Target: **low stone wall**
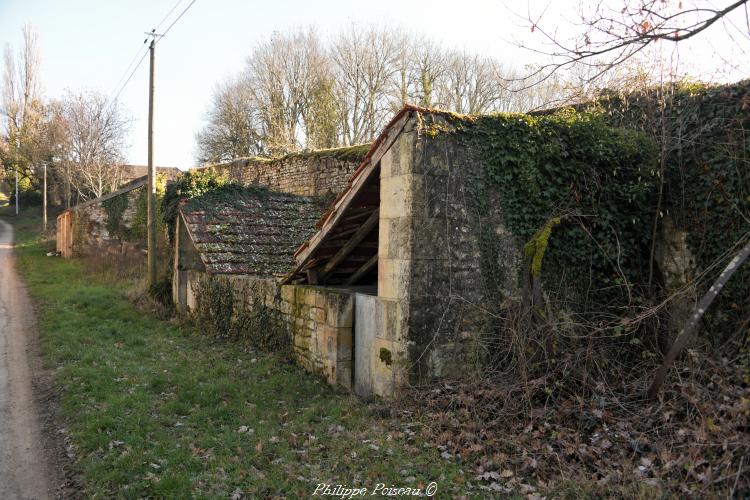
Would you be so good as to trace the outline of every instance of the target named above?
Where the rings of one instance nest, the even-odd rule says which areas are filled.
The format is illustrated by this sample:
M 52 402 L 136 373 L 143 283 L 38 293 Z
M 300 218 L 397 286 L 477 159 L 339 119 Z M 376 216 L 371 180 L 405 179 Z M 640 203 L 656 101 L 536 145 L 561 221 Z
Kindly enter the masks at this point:
M 301 366 L 312 372 L 323 376 L 330 384 L 339 386 L 348 390 L 352 390 L 353 351 L 352 347 L 353 327 L 354 295 L 343 291 L 310 286 L 292 285 L 279 286 L 273 279 L 259 279 L 246 276 L 220 276 L 214 279 L 225 279 L 231 282 L 235 303 L 247 308 L 256 307 L 260 304 L 271 311 L 273 319 L 279 328 L 289 336 L 294 357 Z M 205 273 L 194 270 L 183 270 L 180 279 L 186 280 L 185 297 L 179 297 L 178 310 L 196 311 L 198 298 L 196 292 L 200 280 L 207 279 Z M 175 274 L 175 290 L 178 288 Z M 234 314 L 238 313 L 236 305 Z
M 284 285 L 281 289 L 280 311 L 282 321 L 292 334 L 294 352 L 297 360 L 301 365 L 312 372 L 324 375 L 331 384 L 340 386 L 350 390 L 352 386 L 352 354 L 354 295 L 329 289 L 308 286 Z

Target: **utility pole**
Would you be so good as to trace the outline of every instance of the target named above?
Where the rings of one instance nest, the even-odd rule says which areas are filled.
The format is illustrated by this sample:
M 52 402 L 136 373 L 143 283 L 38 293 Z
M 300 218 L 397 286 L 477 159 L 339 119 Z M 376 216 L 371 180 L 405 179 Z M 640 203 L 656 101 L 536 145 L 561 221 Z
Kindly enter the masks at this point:
M 43 230 L 46 234 L 47 228 L 47 164 L 45 161 L 43 168 Z
M 15 215 L 18 216 L 19 214 L 19 177 L 18 166 L 16 163 L 15 176 Z
M 154 107 L 154 81 L 155 59 L 155 36 L 152 31 L 152 39 L 149 47 L 150 59 L 148 134 L 148 181 L 147 212 L 147 271 L 149 287 L 155 285 L 156 281 L 156 169 L 154 165 L 153 150 L 153 129 Z

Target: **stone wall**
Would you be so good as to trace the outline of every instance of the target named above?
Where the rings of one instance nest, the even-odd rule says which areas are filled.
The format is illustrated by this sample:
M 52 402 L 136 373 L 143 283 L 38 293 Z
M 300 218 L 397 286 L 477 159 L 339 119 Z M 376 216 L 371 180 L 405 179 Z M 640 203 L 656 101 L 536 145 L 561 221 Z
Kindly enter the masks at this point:
M 294 354 L 299 364 L 312 372 L 325 376 L 329 383 L 348 389 L 352 389 L 352 354 L 354 295 L 336 290 L 311 286 L 285 285 L 281 287 L 281 299 L 279 305 L 282 323 L 288 328 L 292 335 Z
M 133 241 L 123 241 L 116 235 L 112 235 L 107 228 L 108 214 L 103 201 L 115 198 L 106 196 L 101 199 L 91 200 L 72 209 L 72 250 L 73 256 L 87 256 L 100 253 L 124 253 L 133 251 L 143 242 Z M 138 209 L 138 198 L 145 187 L 141 186 L 115 196 L 127 198 L 127 206 L 120 217 L 120 223 L 123 228 L 131 229 Z
M 470 196 L 468 186 L 472 173 L 482 168 L 481 161 L 455 143 L 450 134 L 421 134 L 414 124 L 407 124 L 400 137 L 381 159 L 381 195 L 378 273 L 378 295 L 382 302 L 384 327 L 376 340 L 375 353 L 385 349 L 393 352 L 392 374 L 394 386 L 402 385 L 407 377 L 415 384 L 436 378 L 464 375 L 477 364 L 480 354 L 478 341 L 495 330 L 498 322 L 491 312 L 499 310 L 504 300 L 518 294 L 518 272 L 521 261 L 521 246 L 505 227 L 499 199 L 491 200 L 490 209 L 479 222 L 468 213 L 466 200 Z M 491 235 L 492 244 L 486 245 L 486 235 Z
M 361 147 L 351 152 L 352 148 L 292 154 L 281 158 L 272 160 L 255 158 L 237 160 L 214 166 L 218 172 L 226 174 L 231 181 L 246 185 L 262 185 L 276 191 L 306 196 L 321 197 L 334 197 L 345 189 L 351 176 L 358 167 L 367 149 Z M 346 150 L 349 154 L 341 154 Z
M 353 351 L 352 347 L 353 331 L 354 295 L 344 291 L 319 287 L 296 285 L 280 285 L 274 280 L 237 275 L 233 276 L 219 276 L 218 279 L 227 279 L 231 283 L 236 303 L 246 308 L 256 307 L 260 304 L 267 308 L 276 327 L 289 336 L 294 357 L 298 364 L 309 371 L 323 376 L 330 384 L 352 390 Z M 182 312 L 195 311 L 197 306 L 196 285 L 208 276 L 203 272 L 193 269 L 178 269 L 173 278 L 173 293 L 176 306 Z

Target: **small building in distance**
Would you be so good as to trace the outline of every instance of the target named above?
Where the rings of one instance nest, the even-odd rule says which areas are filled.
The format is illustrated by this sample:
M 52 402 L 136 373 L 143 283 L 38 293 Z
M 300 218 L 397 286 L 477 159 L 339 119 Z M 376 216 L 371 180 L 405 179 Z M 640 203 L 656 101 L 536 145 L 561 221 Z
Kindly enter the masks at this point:
M 130 181 L 115 191 L 82 203 L 63 211 L 57 218 L 56 250 L 65 258 L 90 256 L 97 254 L 124 254 L 136 252 L 145 247 L 147 209 L 146 205 L 147 185 L 147 177 L 144 176 Z

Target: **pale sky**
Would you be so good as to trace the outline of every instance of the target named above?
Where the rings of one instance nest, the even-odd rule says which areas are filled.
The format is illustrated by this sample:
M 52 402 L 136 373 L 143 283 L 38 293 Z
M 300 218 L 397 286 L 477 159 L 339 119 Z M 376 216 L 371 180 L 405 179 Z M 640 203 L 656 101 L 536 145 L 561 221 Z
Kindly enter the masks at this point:
M 200 129 L 215 84 L 241 70 L 252 47 L 267 40 L 273 31 L 284 31 L 301 26 L 313 26 L 325 38 L 351 23 L 396 25 L 415 33 L 424 34 L 450 47 L 468 50 L 495 57 L 507 64 L 521 67 L 527 62 L 538 61 L 537 57 L 512 43 L 513 38 L 532 45 L 542 42 L 511 10 L 535 15 L 550 5 L 540 25 L 567 33 L 566 20 L 575 20 L 579 0 L 530 1 L 474 0 L 379 0 L 366 2 L 351 0 L 198 0 L 156 48 L 155 163 L 159 165 L 187 168 L 194 165 L 194 133 Z M 177 0 L 0 0 L 0 45 L 11 43 L 16 49 L 21 44 L 21 27 L 28 22 L 39 32 L 42 55 L 42 78 L 45 96 L 59 97 L 67 89 L 92 88 L 110 96 L 145 38 L 144 32 L 153 28 L 175 4 Z M 701 36 L 679 45 L 679 53 L 674 52 L 673 44 L 666 44 L 659 50 L 679 59 L 680 70 L 700 78 L 718 81 L 734 81 L 750 77 L 750 48 L 745 13 L 741 8 L 731 19 L 716 24 Z M 147 57 L 120 96 L 120 101 L 133 119 L 127 156 L 130 163 L 146 164 L 146 134 L 148 99 L 148 61 Z M 171 17 L 176 16 L 191 0 L 184 0 Z M 715 0 L 716 5 L 725 5 L 729 0 Z

